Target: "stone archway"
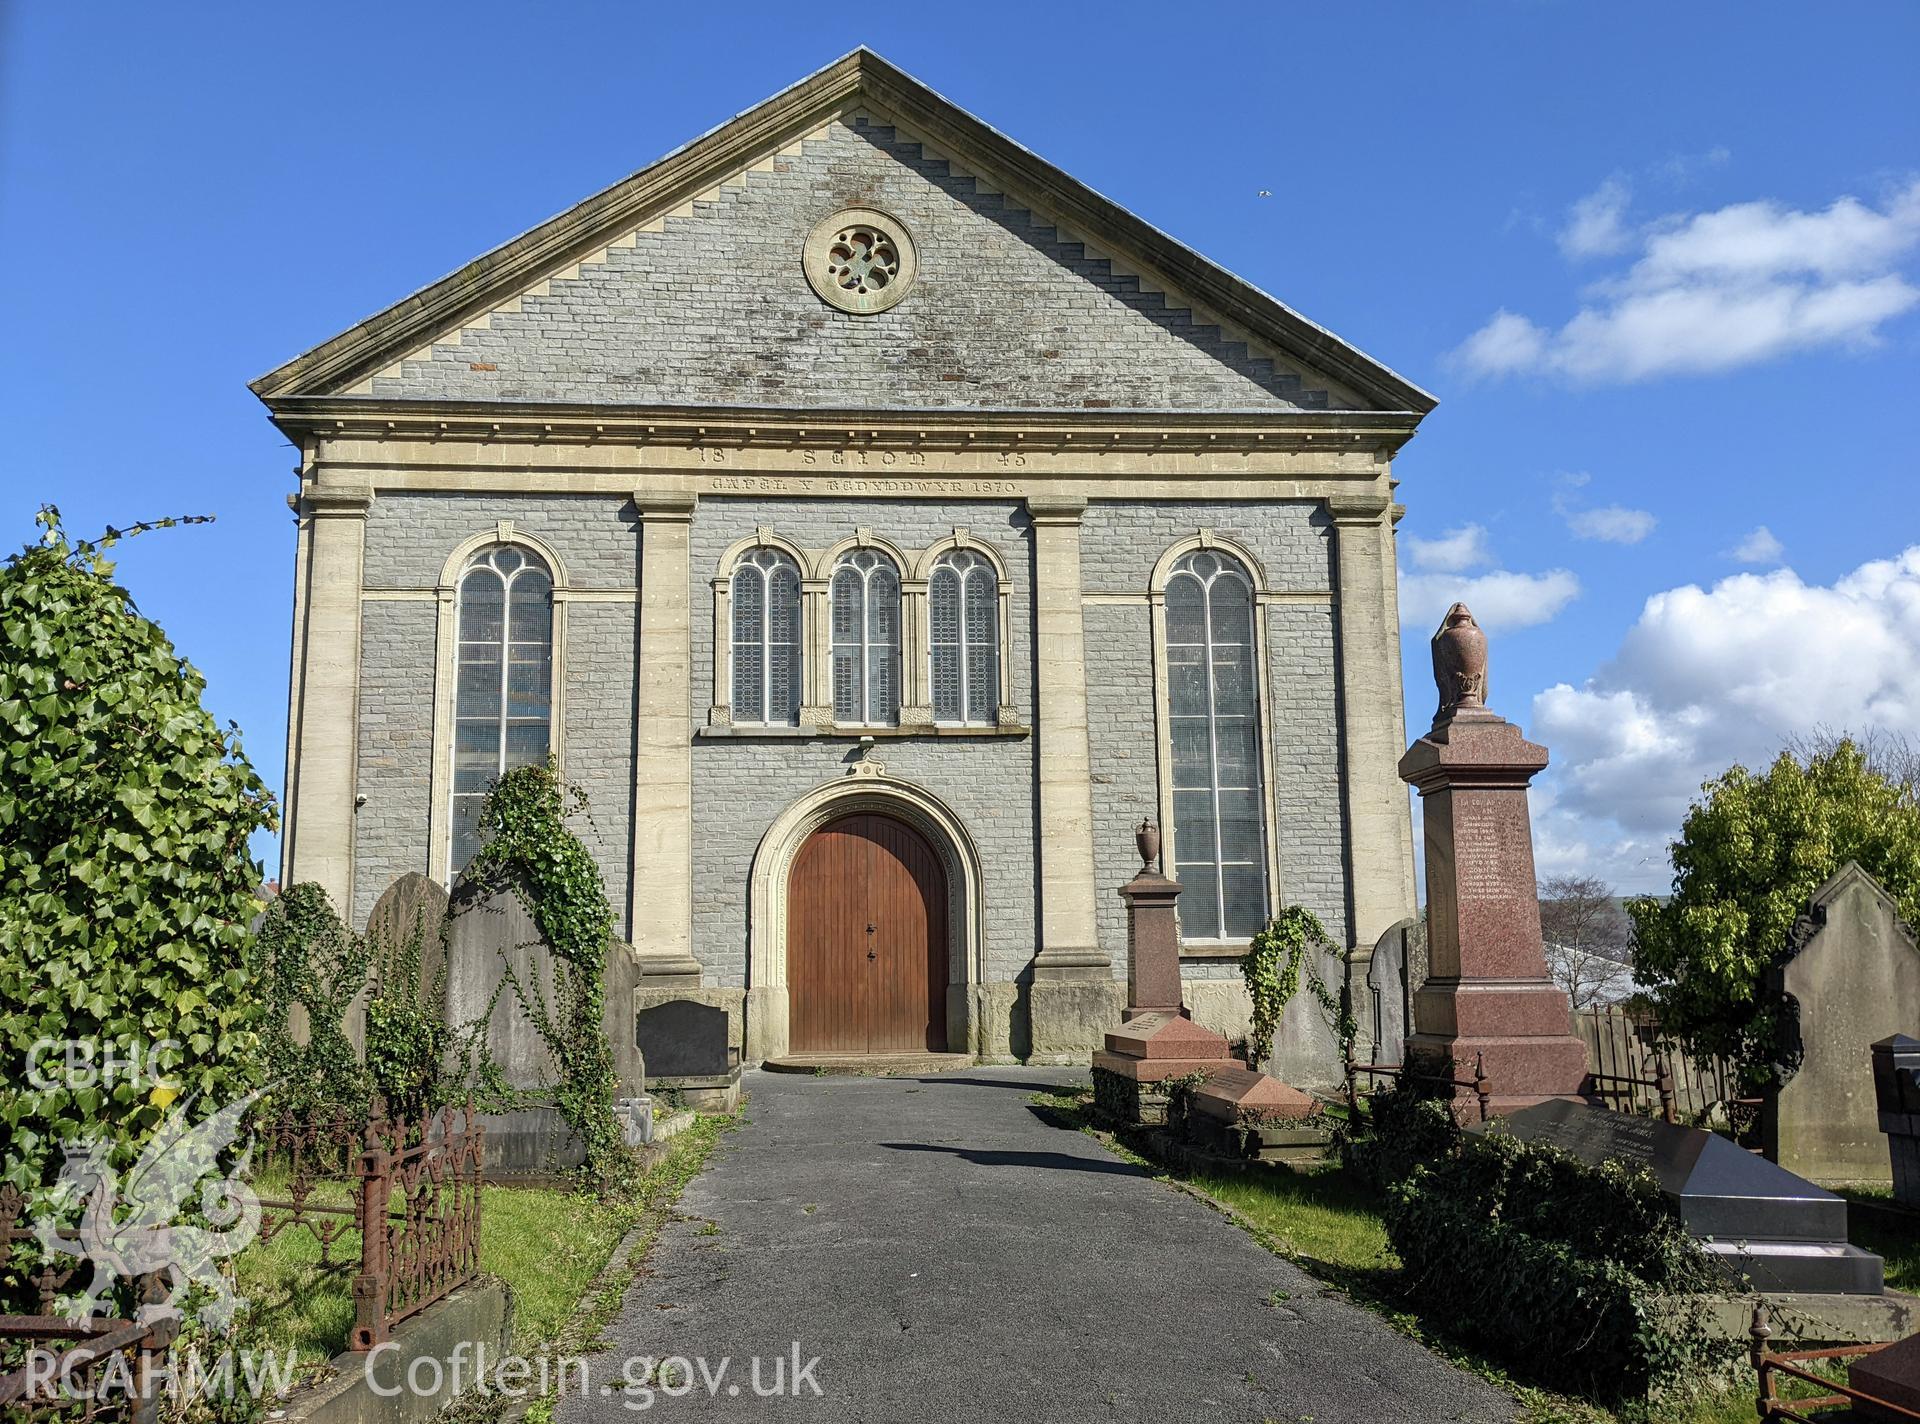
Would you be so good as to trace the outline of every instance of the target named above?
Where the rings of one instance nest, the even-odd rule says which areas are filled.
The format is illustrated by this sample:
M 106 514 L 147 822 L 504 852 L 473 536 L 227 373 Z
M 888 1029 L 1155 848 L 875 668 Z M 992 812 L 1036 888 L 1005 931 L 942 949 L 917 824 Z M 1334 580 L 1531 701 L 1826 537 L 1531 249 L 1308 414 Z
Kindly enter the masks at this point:
M 791 1014 L 788 986 L 788 888 L 795 859 L 814 831 L 845 816 L 866 812 L 901 820 L 923 837 L 941 861 L 947 889 L 948 1045 L 958 1050 L 971 1042 L 971 987 L 986 980 L 981 925 L 981 877 L 978 851 L 958 817 L 935 794 L 912 782 L 889 776 L 873 761 L 857 762 L 846 776 L 820 786 L 795 801 L 774 820 L 756 849 L 750 881 L 745 1056 L 750 1063 L 785 1055 L 789 1050 Z

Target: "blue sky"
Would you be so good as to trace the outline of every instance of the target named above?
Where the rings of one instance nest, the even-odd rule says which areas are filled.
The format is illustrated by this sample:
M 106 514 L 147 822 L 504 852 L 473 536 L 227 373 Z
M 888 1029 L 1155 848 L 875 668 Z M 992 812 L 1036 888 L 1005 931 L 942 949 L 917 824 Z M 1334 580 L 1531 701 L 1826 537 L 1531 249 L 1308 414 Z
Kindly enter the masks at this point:
M 241 723 L 254 761 L 277 787 L 283 762 L 294 455 L 245 388 L 246 381 L 864 42 L 1030 147 L 1439 394 L 1443 403 L 1400 459 L 1410 726 L 1432 712 L 1424 643 L 1441 601 L 1464 589 L 1494 631 L 1493 703 L 1556 753 L 1536 796 L 1542 870 L 1590 869 L 1636 890 L 1665 884 L 1664 847 L 1700 778 L 1816 722 L 1920 733 L 1920 548 L 1910 426 L 1920 338 L 1920 112 L 1912 94 L 1920 9 L 1909 4 L 1594 7 L 1562 2 L 1213 7 L 1185 15 L 1148 5 L 672 9 L 650 5 L 88 6 L 16 1 L 0 10 L 0 252 L 9 278 L 0 366 L 0 534 L 25 543 L 39 502 L 59 502 L 76 532 L 168 513 L 216 512 L 217 525 L 145 537 L 124 548 L 122 577 L 209 678 L 214 710 Z

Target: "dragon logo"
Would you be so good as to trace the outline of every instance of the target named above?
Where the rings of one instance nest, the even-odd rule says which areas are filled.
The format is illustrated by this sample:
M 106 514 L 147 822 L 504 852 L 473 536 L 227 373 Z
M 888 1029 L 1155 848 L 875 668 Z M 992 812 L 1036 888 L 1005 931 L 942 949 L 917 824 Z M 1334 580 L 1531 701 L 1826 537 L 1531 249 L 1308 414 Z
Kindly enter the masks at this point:
M 197 1122 L 191 1122 L 191 1099 L 164 1121 L 136 1162 L 119 1181 L 113 1177 L 108 1141 L 93 1138 L 68 1149 L 55 1188 L 55 1212 L 37 1222 L 36 1236 L 49 1261 L 65 1254 L 93 1267 L 87 1289 L 62 1300 L 68 1318 L 76 1322 L 112 1311 L 111 1297 L 117 1282 L 143 1276 L 165 1277 L 168 1287 L 165 1299 L 141 1303 L 137 1319 L 142 1323 L 181 1318 L 195 1288 L 204 1288 L 211 1296 L 196 1313 L 206 1327 L 224 1333 L 246 1301 L 236 1295 L 215 1264 L 252 1242 L 261 1222 L 260 1198 L 244 1180 L 251 1160 L 250 1142 L 230 1175 L 222 1175 L 221 1158 L 237 1140 L 245 1115 L 266 1089 L 259 1090 Z M 175 1224 L 175 1218 L 188 1210 L 197 1190 L 198 1213 L 210 1226 Z M 68 1216 L 77 1198 L 81 1208 L 76 1232 L 63 1232 L 56 1219 Z

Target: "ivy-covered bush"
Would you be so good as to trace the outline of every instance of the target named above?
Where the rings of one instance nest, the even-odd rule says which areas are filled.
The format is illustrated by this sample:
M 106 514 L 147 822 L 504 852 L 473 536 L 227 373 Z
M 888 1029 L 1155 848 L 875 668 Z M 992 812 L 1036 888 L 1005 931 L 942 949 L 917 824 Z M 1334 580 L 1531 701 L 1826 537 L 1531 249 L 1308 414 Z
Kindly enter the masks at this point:
M 430 980 L 424 976 L 425 916 L 419 913 L 410 929 L 391 941 L 376 930 L 369 931 L 368 948 L 374 980 L 367 1004 L 365 1029 L 366 1071 L 373 1091 L 384 1099 L 388 1112 L 415 1121 L 454 1100 L 464 1075 L 450 1070 L 448 1048 L 454 1036 L 445 1021 L 447 963 L 442 955 Z
M 303 882 L 288 888 L 272 902 L 260 926 L 255 949 L 265 1010 L 262 1026 L 267 1081 L 274 1083 L 273 1106 L 299 1114 L 330 1109 L 362 1109 L 369 1100 L 366 1079 L 342 1025 L 348 1008 L 367 980 L 369 957 L 365 944 L 340 920 L 321 886 Z
M 1594 1166 L 1550 1145 L 1523 1142 L 1500 1131 L 1453 1134 L 1437 1159 L 1413 1167 L 1387 1191 L 1389 1239 L 1404 1265 L 1406 1287 L 1414 1301 L 1448 1322 L 1449 1328 L 1548 1385 L 1606 1402 L 1635 1398 L 1701 1364 L 1713 1347 L 1686 1312 L 1656 1308 L 1657 1299 L 1715 1290 L 1718 1281 L 1700 1246 L 1688 1236 L 1648 1173 L 1632 1175 L 1616 1163 Z
M 1383 1194 L 1410 1175 L 1416 1166 L 1446 1159 L 1458 1130 L 1447 1103 L 1434 1087 L 1403 1077 L 1387 1090 L 1362 1098 L 1360 1111 L 1337 1130 L 1336 1140 L 1344 1165 L 1375 1191 Z
M 565 821 L 586 809 L 585 793 L 561 779 L 554 758 L 507 771 L 487 794 L 479 818 L 483 842 L 464 872 L 467 880 L 488 891 L 510 890 L 519 895 L 554 956 L 554 1001 L 548 1002 L 538 981 L 524 982 L 509 973 L 507 982 L 553 1058 L 559 1074 L 553 1101 L 585 1147 L 587 1173 L 604 1184 L 620 1176 L 627 1159 L 613 1104 L 616 1072 L 605 1028 L 604 973 L 615 921 L 598 866 Z
M 57 1168 L 59 1143 L 95 1135 L 111 1139 L 117 1165 L 132 1161 L 177 1091 L 220 1105 L 244 1092 L 260 1066 L 260 999 L 250 983 L 247 947 L 262 870 L 247 848 L 251 834 L 276 825 L 273 799 L 243 755 L 234 728 L 221 728 L 201 704 L 205 681 L 115 582 L 107 552 L 123 534 L 72 543 L 51 507 L 41 514 L 42 540 L 0 565 L 0 1006 L 0 1135 L 6 1142 L 0 1175 L 26 1190 L 41 1188 Z M 88 1042 L 125 1058 L 168 1040 L 180 1046 L 158 1056 L 164 1091 L 130 1074 L 82 1086 L 55 1075 L 41 1088 L 29 1078 L 29 1058 L 39 1040 Z

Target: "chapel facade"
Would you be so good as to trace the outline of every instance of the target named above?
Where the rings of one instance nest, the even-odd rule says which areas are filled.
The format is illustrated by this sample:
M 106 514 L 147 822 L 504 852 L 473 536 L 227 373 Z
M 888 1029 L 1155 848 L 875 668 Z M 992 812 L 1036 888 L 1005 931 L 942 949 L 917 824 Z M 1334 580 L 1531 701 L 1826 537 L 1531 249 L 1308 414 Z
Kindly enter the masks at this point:
M 502 770 L 552 754 L 591 802 L 580 826 L 643 971 L 640 1002 L 691 995 L 726 1007 L 744 1058 L 946 1050 L 993 1059 L 1082 1060 L 1125 1003 L 1126 930 L 1117 890 L 1139 867 L 1134 828 L 1145 817 L 1164 827 L 1166 870 L 1178 879 L 1187 1004 L 1210 1027 L 1244 1034 L 1250 1009 L 1234 960 L 1277 908 L 1299 902 L 1360 955 L 1415 906 L 1398 643 L 1392 458 L 1435 402 L 1425 392 L 861 50 L 262 378 L 252 387 L 301 452 L 283 882 L 316 881 L 361 924 L 382 889 L 409 870 L 450 884 L 474 847 L 479 800 Z M 1326 1035 L 1303 1022 L 1283 1030 L 1277 1070 L 1299 1082 L 1337 1075 Z

